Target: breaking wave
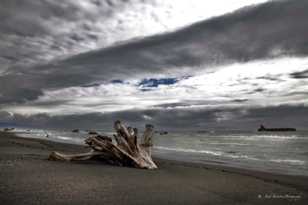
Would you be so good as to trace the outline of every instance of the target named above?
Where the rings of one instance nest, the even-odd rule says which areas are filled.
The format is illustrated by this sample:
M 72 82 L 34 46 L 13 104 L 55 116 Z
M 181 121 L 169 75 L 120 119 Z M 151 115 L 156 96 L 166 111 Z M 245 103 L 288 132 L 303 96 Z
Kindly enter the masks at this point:
M 223 152 L 217 151 L 200 150 L 190 149 L 176 148 L 172 148 L 159 146 L 155 146 L 156 149 L 171 151 L 182 152 L 195 153 L 208 154 L 212 155 L 219 156 L 223 155 Z
M 269 161 L 274 162 L 281 163 L 285 163 L 293 165 L 304 165 L 305 163 L 305 161 L 293 159 L 272 159 Z

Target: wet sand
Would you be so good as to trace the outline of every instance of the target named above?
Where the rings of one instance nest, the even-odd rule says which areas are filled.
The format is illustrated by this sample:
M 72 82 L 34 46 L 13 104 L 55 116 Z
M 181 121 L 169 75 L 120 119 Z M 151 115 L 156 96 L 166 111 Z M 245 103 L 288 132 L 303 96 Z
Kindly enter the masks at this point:
M 19 138 L 9 133 L 0 133 L 0 204 L 92 204 L 129 204 L 133 205 L 144 204 L 157 204 L 161 205 L 168 204 L 256 204 L 308 204 L 308 178 L 299 176 L 287 176 L 209 165 L 202 165 L 155 159 L 159 167 L 159 170 L 145 170 L 123 167 L 110 166 L 97 161 L 77 162 L 69 162 L 47 161 L 49 153 L 54 150 L 75 153 L 89 151 L 87 147 L 52 142 L 43 140 Z

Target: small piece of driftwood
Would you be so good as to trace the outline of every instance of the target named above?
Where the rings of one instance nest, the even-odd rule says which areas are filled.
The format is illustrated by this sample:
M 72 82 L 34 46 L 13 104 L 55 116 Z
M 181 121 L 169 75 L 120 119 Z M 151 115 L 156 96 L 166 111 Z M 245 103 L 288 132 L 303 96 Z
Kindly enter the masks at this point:
M 138 145 L 138 132 L 137 128 L 126 127 L 119 121 L 114 122 L 114 128 L 116 132 L 114 135 L 115 143 L 110 137 L 97 135 L 88 137 L 84 142 L 92 148 L 90 152 L 78 154 L 64 154 L 57 152 L 52 152 L 49 157 L 49 160 L 62 160 L 66 161 L 83 160 L 87 160 L 95 158 L 103 160 L 107 163 L 122 166 L 128 166 L 137 168 L 150 169 L 156 169 L 157 167 L 153 160 L 151 156 L 152 139 L 154 132 L 154 127 L 151 125 L 146 125 L 145 131 L 143 135 L 142 143 Z

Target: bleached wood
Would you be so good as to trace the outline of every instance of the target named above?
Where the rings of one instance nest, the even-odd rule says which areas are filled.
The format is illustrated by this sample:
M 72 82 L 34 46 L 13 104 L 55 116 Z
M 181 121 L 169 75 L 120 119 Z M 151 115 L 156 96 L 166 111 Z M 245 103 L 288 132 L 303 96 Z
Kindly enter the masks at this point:
M 138 168 L 151 169 L 156 169 L 157 167 L 153 160 L 151 156 L 152 139 L 154 131 L 154 127 L 151 125 L 147 125 L 144 133 L 141 146 L 137 143 L 138 131 L 136 128 L 126 127 L 119 121 L 114 122 L 114 128 L 116 132 L 115 136 L 114 134 L 115 144 L 110 137 L 102 136 L 97 135 L 88 137 L 84 142 L 91 147 L 93 150 L 87 153 L 75 154 L 65 154 L 57 152 L 52 152 L 49 157 L 50 160 L 63 160 L 67 161 L 82 160 L 86 160 L 94 158 L 98 158 L 103 160 L 110 164 L 114 164 L 122 166 L 130 166 Z

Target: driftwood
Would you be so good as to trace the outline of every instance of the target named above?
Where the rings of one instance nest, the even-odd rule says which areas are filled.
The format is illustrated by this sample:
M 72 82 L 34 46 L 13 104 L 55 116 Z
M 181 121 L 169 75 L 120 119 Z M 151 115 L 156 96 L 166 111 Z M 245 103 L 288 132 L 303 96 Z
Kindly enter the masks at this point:
M 110 164 L 113 164 L 121 166 L 129 166 L 138 168 L 151 169 L 156 169 L 157 166 L 152 159 L 151 154 L 152 141 L 152 137 L 154 132 L 154 127 L 151 125 L 147 125 L 143 136 L 143 140 L 141 144 L 138 144 L 138 132 L 137 128 L 126 127 L 119 121 L 114 122 L 114 128 L 117 133 L 114 135 L 115 143 L 114 143 L 111 137 L 97 135 L 88 137 L 84 142 L 92 148 L 90 152 L 78 154 L 72 154 L 70 155 L 57 152 L 52 152 L 49 157 L 50 160 L 62 160 L 66 161 L 83 160 L 94 159 L 92 158 L 100 159 Z

